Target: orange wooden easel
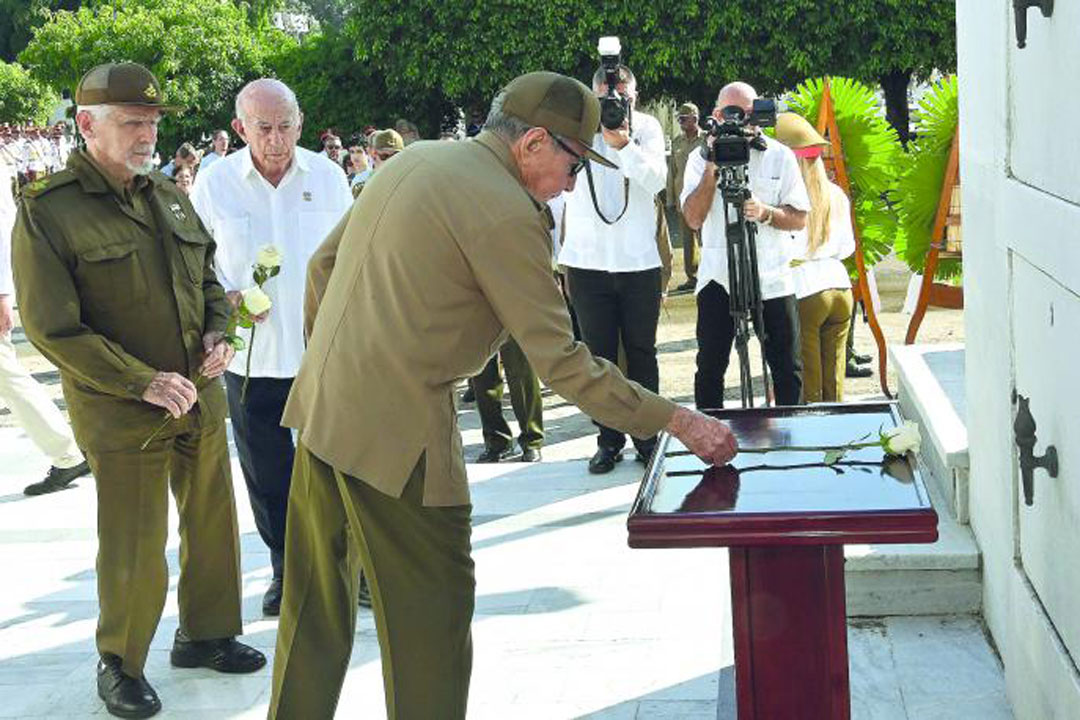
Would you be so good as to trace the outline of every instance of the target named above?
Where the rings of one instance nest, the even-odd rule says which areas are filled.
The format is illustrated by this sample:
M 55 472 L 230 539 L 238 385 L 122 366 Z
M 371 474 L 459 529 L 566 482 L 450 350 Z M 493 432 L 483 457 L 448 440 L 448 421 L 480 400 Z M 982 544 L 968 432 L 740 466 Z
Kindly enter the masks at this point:
M 905 338 L 905 344 L 913 344 L 919 328 L 929 305 L 953 309 L 963 309 L 963 291 L 962 287 L 933 282 L 939 258 L 959 258 L 962 254 L 946 250 L 947 231 L 948 225 L 959 225 L 961 219 L 959 214 L 950 213 L 953 192 L 959 181 L 959 125 L 954 134 L 943 180 L 941 193 L 933 227 L 917 303 L 908 326 Z
M 880 386 L 885 396 L 891 399 L 893 395 L 888 388 L 886 341 L 871 300 L 860 234 L 855 215 L 855 204 L 851 203 L 851 221 L 854 232 L 855 248 L 854 256 L 857 269 L 857 283 L 854 289 L 855 300 L 862 299 L 870 327 L 878 349 Z M 849 178 L 844 161 L 842 141 L 836 120 L 834 107 L 831 95 L 829 79 L 825 78 L 821 103 L 815 128 L 830 141 L 831 154 L 823 159 L 827 165 L 831 165 L 836 182 L 850 199 L 851 191 Z

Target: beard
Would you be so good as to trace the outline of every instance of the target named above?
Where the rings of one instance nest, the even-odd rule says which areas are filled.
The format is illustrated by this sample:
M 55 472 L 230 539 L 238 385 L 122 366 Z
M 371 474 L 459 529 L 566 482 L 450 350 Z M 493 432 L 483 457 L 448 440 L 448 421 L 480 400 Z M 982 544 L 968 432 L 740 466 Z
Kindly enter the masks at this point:
M 137 175 L 148 175 L 155 167 L 152 157 L 154 149 L 153 145 L 136 147 L 133 151 L 145 154 L 148 156 L 146 160 L 140 162 L 130 159 L 125 164 L 130 171 Z

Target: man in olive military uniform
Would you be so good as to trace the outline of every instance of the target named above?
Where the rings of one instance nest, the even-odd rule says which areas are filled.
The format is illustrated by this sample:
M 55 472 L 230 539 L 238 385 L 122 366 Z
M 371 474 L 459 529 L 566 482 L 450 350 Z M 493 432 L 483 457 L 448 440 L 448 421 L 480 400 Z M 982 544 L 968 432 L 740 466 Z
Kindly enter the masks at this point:
M 239 545 L 224 421 L 225 399 L 219 380 L 234 352 L 224 338 L 230 307 L 212 269 L 214 245 L 188 200 L 151 165 L 163 104 L 159 82 L 140 64 L 97 65 L 82 78 L 76 93 L 78 127 L 87 149 L 71 154 L 66 169 L 26 189 L 12 239 L 17 293 L 27 300 L 22 318 L 28 338 L 59 369 L 73 429 L 96 478 L 98 522 L 98 692 L 111 714 L 132 718 L 150 717 L 162 707 L 142 671 L 165 602 L 169 579 L 165 559 L 168 505 L 167 486 L 171 486 L 180 516 L 181 547 L 178 592 L 180 622 L 170 659 L 175 667 L 207 667 L 226 673 L 251 672 L 265 665 L 264 655 L 234 639 L 241 631 Z M 172 420 L 141 450 L 166 416 Z
M 459 720 L 465 717 L 472 658 L 470 625 L 476 596 L 470 538 L 471 506 L 453 391 L 460 378 L 474 375 L 512 334 L 538 374 L 557 392 L 600 421 L 645 439 L 666 428 L 710 464 L 724 465 L 735 453 L 735 440 L 726 424 L 668 401 L 623 378 L 617 368 L 574 341 L 566 308 L 552 273 L 551 215 L 544 203 L 573 186 L 578 172 L 588 160 L 611 165 L 590 148 L 600 117 L 599 101 L 580 81 L 543 71 L 515 78 L 493 101 L 484 132 L 464 143 L 417 142 L 380 170 L 309 262 L 304 319 L 310 339 L 282 421 L 300 432 L 287 521 L 285 587 L 275 656 L 270 718 L 313 720 L 332 719 L 348 666 L 355 624 L 358 570 L 362 566 L 371 588 L 390 720 Z
M 687 280 L 676 289 L 683 291 L 692 291 L 696 286 L 697 272 L 700 256 L 700 231 L 689 227 L 684 217 L 678 200 L 682 190 L 685 169 L 690 153 L 699 151 L 703 144 L 705 135 L 699 126 L 699 110 L 695 104 L 688 102 L 679 106 L 677 118 L 681 132 L 671 138 L 671 149 L 665 196 L 666 203 L 671 213 L 677 217 L 678 232 L 683 250 L 684 264 Z

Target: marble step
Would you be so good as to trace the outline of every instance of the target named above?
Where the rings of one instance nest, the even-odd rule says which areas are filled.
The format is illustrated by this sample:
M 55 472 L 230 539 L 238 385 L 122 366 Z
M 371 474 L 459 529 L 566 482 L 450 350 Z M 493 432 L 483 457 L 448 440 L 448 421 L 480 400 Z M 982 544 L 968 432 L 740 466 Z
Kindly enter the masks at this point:
M 935 544 L 849 545 L 845 547 L 845 567 L 847 616 L 948 615 L 978 614 L 981 609 L 981 555 L 970 527 L 959 523 L 951 513 L 940 511 L 945 502 L 936 486 L 931 485 L 929 489 L 934 506 L 939 509 L 939 539 Z M 922 471 L 924 475 L 929 471 L 924 465 Z

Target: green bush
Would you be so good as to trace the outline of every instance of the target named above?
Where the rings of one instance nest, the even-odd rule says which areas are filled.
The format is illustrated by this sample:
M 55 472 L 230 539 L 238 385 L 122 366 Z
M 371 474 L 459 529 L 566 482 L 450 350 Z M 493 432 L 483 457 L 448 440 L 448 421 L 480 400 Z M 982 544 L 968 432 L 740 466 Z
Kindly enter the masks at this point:
M 45 125 L 50 114 L 59 101 L 59 96 L 47 86 L 33 78 L 26 69 L 16 63 L 0 62 L 0 122 L 16 124 L 32 123 L 38 125 Z

